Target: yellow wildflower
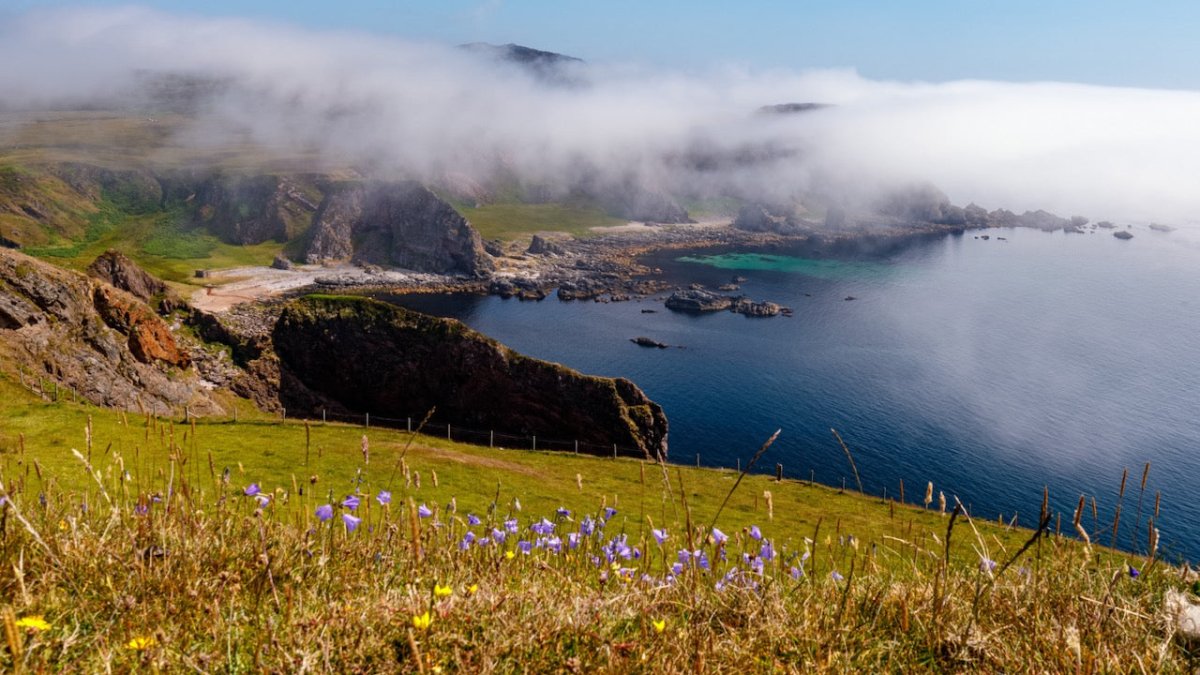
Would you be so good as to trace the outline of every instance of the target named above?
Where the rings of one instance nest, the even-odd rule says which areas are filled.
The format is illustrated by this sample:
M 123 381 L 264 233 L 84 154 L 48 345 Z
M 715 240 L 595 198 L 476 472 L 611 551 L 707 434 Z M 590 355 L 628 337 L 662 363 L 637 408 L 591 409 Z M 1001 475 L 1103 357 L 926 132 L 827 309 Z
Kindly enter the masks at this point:
M 664 619 L 659 619 L 657 620 L 652 620 L 652 624 L 653 628 L 656 633 L 663 633 L 665 629 L 666 623 Z
M 453 592 L 452 587 L 448 585 L 447 586 L 443 586 L 439 584 L 435 584 L 434 593 L 435 597 L 441 598 L 450 596 Z
M 466 589 L 466 595 L 474 595 L 478 590 L 478 584 L 470 584 Z
M 41 631 L 51 629 L 51 624 L 45 621 L 43 615 L 33 615 L 23 617 L 14 623 L 19 628 L 24 628 L 36 631 Z
M 515 553 L 514 552 L 510 550 L 505 552 L 504 556 L 506 560 L 510 560 L 514 558 L 515 557 Z
M 156 639 L 152 636 L 144 636 L 142 637 L 134 637 L 127 643 L 126 647 L 129 649 L 139 651 L 143 651 L 157 645 Z
M 412 618 L 413 627 L 419 630 L 426 630 L 430 627 L 432 620 L 431 614 L 427 611 L 420 615 L 414 615 Z

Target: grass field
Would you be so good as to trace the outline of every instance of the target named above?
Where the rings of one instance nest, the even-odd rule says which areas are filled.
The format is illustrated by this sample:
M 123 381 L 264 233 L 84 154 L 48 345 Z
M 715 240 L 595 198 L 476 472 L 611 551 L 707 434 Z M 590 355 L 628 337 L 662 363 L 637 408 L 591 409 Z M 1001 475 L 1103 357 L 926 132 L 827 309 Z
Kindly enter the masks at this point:
M 0 660 L 10 670 L 196 670 L 204 672 L 465 672 L 990 671 L 1187 671 L 1199 663 L 1163 613 L 1193 579 L 1160 562 L 1101 551 L 1070 538 L 1013 529 L 922 508 L 766 477 L 643 462 L 467 446 L 400 431 L 272 419 L 242 407 L 239 422 L 166 420 L 35 399 L 4 378 L 0 454 L 5 513 L 0 525 L 7 650 Z
M 43 246 L 26 248 L 25 253 L 46 259 L 53 264 L 82 271 L 105 250 L 115 248 L 129 255 L 151 274 L 173 283 L 196 286 L 210 281 L 194 278 L 194 270 L 208 268 L 216 269 L 252 265 L 269 265 L 274 256 L 283 249 L 283 244 L 271 241 L 253 245 L 227 244 L 202 229 L 184 229 L 181 224 L 183 216 L 177 213 L 125 214 L 108 204 L 102 204 L 101 210 L 93 216 L 85 235 L 76 240 L 53 242 Z
M 626 224 L 625 220 L 607 215 L 600 208 L 557 203 L 547 204 L 498 203 L 475 207 L 461 207 L 460 212 L 480 233 L 483 238 L 509 240 L 539 232 L 564 232 L 578 237 L 595 236 L 591 228 Z

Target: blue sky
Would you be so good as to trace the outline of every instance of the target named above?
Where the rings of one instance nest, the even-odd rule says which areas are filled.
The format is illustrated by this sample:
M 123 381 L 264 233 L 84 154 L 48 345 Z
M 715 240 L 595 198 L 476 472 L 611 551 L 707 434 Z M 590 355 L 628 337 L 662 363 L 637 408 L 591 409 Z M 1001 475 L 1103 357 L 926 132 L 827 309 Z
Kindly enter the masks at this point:
M 256 18 L 314 28 L 345 29 L 452 43 L 473 41 L 512 42 L 572 54 L 592 61 L 629 62 L 691 71 L 729 64 L 758 70 L 848 66 L 873 79 L 943 81 L 967 78 L 1016 81 L 1050 80 L 1141 87 L 1200 89 L 1200 3 L 1174 0 L 1143 3 L 1096 0 L 983 2 L 974 0 L 929 0 L 918 2 L 850 0 L 827 2 L 752 0 L 737 3 L 700 0 L 444 0 L 440 2 L 299 0 L 152 0 L 138 4 L 174 13 Z M 100 1 L 4 0 L 15 11 L 39 7 L 120 4 Z

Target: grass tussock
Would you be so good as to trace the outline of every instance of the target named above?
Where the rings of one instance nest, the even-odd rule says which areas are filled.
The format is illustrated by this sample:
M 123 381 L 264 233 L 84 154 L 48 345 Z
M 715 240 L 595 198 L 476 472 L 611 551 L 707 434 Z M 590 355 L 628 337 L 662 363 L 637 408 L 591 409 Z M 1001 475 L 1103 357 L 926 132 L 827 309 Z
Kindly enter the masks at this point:
M 0 454 L 0 586 L 5 637 L 0 669 L 13 671 L 386 672 L 617 672 L 964 671 L 1005 672 L 1192 671 L 1200 662 L 1163 606 L 1192 601 L 1190 572 L 1152 559 L 1125 557 L 1052 533 L 1050 513 L 1035 532 L 972 521 L 953 499 L 946 514 L 764 477 L 623 461 L 437 445 L 427 437 L 341 426 L 179 424 L 94 411 L 95 418 L 59 405 L 78 433 L 51 447 L 21 435 Z M 216 448 L 230 443 L 225 433 L 250 438 L 235 462 Z M 857 522 L 845 508 L 851 501 L 868 516 Z

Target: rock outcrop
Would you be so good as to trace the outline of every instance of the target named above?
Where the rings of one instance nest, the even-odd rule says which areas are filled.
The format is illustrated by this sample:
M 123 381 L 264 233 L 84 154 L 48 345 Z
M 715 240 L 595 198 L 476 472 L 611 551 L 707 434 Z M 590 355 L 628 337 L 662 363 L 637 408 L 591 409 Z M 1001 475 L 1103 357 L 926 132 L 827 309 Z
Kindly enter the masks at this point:
M 87 269 L 88 275 L 129 293 L 165 314 L 185 306 L 184 301 L 168 287 L 166 283 L 145 271 L 121 251 L 110 249 L 95 259 Z
M 675 311 L 694 313 L 706 313 L 726 310 L 752 317 L 772 317 L 782 314 L 790 317 L 792 310 L 769 301 L 756 302 L 745 296 L 726 296 L 699 289 L 693 288 L 674 292 L 665 302 L 666 307 Z
M 165 294 L 169 289 L 166 284 L 143 270 L 122 252 L 110 249 L 95 259 L 87 269 L 89 276 L 102 280 L 135 296 L 145 302 L 149 302 L 156 296 Z
M 475 429 L 493 429 L 554 439 L 577 439 L 582 443 L 609 448 L 613 445 L 652 459 L 667 452 L 667 421 L 661 409 L 629 380 L 586 376 L 557 364 L 525 357 L 453 320 L 431 317 L 367 299 L 311 296 L 285 304 L 270 335 L 278 361 L 280 403 L 290 411 L 319 414 L 318 408 L 332 404 L 352 410 L 394 417 L 420 416 L 436 406 L 438 416 Z
M 688 289 L 675 292 L 665 300 L 665 306 L 669 309 L 685 312 L 700 313 L 728 310 L 732 304 L 731 298 L 706 291 L 693 289 Z
M 342 187 L 327 193 L 316 214 L 306 260 L 311 263 L 351 260 L 355 262 L 392 266 L 419 271 L 447 274 L 462 274 L 474 277 L 483 276 L 493 268 L 493 263 L 484 250 L 481 238 L 468 222 L 449 205 L 419 183 L 405 181 L 392 183 L 362 183 Z
M 536 234 L 532 236 L 531 242 L 526 251 L 527 254 L 534 255 L 561 255 L 565 253 L 564 249 L 554 242 Z
M 734 228 L 750 232 L 760 232 L 790 235 L 800 234 L 808 224 L 798 218 L 791 211 L 756 203 L 751 203 L 740 208 L 738 213 L 732 224 Z
M 201 377 L 189 367 L 190 357 L 163 320 L 140 299 L 105 282 L 53 266 L 14 251 L 0 249 L 0 362 L 20 366 L 22 380 L 32 387 L 52 382 L 62 390 L 74 390 L 80 397 L 98 405 L 168 414 L 188 406 L 194 413 L 207 414 L 221 411 Z
M 191 200 L 196 223 L 204 226 L 224 241 L 242 245 L 257 244 L 272 240 L 285 242 L 298 236 L 308 229 L 317 210 L 321 195 L 316 186 L 316 177 L 308 175 L 281 175 L 260 174 L 243 176 L 215 176 L 203 181 L 194 188 L 195 192 L 183 198 Z

